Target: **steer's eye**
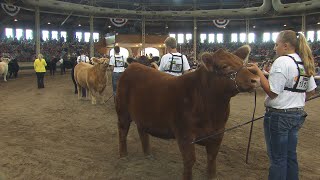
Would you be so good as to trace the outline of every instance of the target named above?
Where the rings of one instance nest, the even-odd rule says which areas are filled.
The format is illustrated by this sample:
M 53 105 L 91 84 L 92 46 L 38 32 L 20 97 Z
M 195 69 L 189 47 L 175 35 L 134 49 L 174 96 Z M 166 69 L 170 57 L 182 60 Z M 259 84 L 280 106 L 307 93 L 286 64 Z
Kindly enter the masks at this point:
M 223 69 L 227 69 L 229 67 L 226 65 L 222 65 L 221 68 Z

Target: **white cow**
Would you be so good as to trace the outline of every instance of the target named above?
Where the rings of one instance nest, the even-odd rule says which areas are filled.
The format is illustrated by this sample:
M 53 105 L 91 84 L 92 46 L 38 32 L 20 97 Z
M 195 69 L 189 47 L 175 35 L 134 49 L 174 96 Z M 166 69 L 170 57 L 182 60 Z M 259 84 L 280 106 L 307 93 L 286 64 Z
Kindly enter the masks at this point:
M 7 78 L 8 68 L 8 64 L 10 61 L 10 59 L 8 58 L 1 58 L 0 67 L 0 75 L 3 74 L 5 83 L 7 81 L 6 76 Z

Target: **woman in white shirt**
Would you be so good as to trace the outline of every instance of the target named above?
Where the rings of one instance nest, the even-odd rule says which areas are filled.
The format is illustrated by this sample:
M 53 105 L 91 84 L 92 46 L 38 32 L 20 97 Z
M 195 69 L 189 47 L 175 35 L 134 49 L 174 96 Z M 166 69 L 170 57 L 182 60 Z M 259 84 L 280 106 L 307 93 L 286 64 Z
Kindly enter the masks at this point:
M 264 76 L 262 71 L 255 64 L 249 64 L 249 69 L 261 77 L 261 85 L 267 95 L 265 101 L 266 111 L 264 119 L 264 123 L 265 139 L 270 163 L 269 172 L 269 180 L 299 180 L 299 172 L 296 149 L 298 138 L 298 131 L 302 126 L 307 115 L 304 110 L 305 100 L 315 93 L 316 84 L 314 79 L 315 71 L 314 60 L 312 56 L 311 50 L 303 34 L 295 32 L 291 30 L 286 30 L 279 33 L 274 48 L 278 57 L 274 62 L 270 70 L 268 79 Z

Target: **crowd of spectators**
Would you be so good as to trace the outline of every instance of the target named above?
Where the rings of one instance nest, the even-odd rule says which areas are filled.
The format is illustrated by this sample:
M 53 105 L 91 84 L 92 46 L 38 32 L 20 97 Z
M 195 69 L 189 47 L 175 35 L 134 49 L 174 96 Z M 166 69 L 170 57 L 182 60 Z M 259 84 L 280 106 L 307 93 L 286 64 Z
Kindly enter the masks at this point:
M 70 41 L 72 42 L 65 42 L 61 39 L 59 40 L 55 40 L 41 41 L 41 52 L 47 60 L 54 58 L 60 58 L 63 54 L 68 53 L 66 54 L 77 56 L 82 49 L 88 56 L 89 54 L 89 48 L 90 44 L 87 42 L 78 42 L 76 38 Z M 23 39 L 19 40 L 10 38 L 4 38 L 0 40 L 0 58 L 5 54 L 10 54 L 11 58 L 17 59 L 20 62 L 33 62 L 35 58 L 35 40 L 27 40 Z M 275 59 L 274 42 L 267 42 L 265 43 L 253 43 L 249 44 L 251 48 L 250 58 L 249 56 L 250 61 L 263 63 L 264 62 L 269 62 Z M 204 52 L 214 52 L 220 48 L 228 50 L 231 52 L 235 50 L 246 43 L 210 43 L 206 42 L 202 43 L 198 42 L 197 45 L 197 53 L 198 55 Z M 189 61 L 195 62 L 193 59 L 194 55 L 193 48 L 193 44 L 191 40 L 189 43 L 179 44 L 177 50 L 187 56 Z M 320 42 L 314 42 L 310 43 L 316 62 L 320 63 Z M 102 56 L 99 54 L 95 54 L 95 56 Z
M 11 59 L 16 59 L 20 62 L 33 62 L 35 58 L 36 45 L 34 40 L 27 40 L 23 39 L 19 40 L 10 38 L 0 39 L 0 55 L 1 57 L 5 55 L 9 54 Z M 75 55 L 79 54 L 79 51 L 82 50 L 88 54 L 89 54 L 89 48 L 90 44 L 86 42 L 79 42 L 75 40 L 71 42 L 64 42 L 64 40 L 50 40 L 46 41 L 41 41 L 40 50 L 46 60 L 49 60 L 55 57 L 59 57 L 63 56 L 66 52 L 71 55 Z
M 251 51 L 249 59 L 252 61 L 259 62 L 267 61 L 275 59 L 274 42 L 264 42 L 262 43 L 250 43 Z M 225 49 L 231 52 L 236 50 L 238 48 L 246 44 L 244 43 L 210 43 L 204 42 L 206 43 L 197 43 L 197 54 L 201 54 L 203 52 L 214 52 L 220 48 Z M 194 54 L 193 49 L 193 45 L 192 40 L 191 42 L 182 44 L 179 44 L 178 49 L 181 53 L 187 55 L 188 59 L 192 59 L 193 61 Z M 318 58 L 320 57 L 320 42 L 314 42 L 310 44 L 315 57 Z

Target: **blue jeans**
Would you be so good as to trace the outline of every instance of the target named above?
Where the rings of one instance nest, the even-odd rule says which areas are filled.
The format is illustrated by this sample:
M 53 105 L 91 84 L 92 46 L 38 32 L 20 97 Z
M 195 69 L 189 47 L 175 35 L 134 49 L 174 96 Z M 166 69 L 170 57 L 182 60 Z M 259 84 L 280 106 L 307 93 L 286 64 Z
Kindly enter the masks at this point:
M 264 125 L 265 137 L 270 164 L 269 171 L 269 180 L 299 180 L 299 170 L 298 166 L 296 149 L 297 145 L 298 137 L 298 131 L 302 126 L 307 115 L 306 112 L 302 111 L 286 112 L 266 112 L 264 119 Z
M 113 94 L 115 98 L 117 88 L 117 84 L 120 77 L 122 73 L 123 72 L 113 72 L 112 75 L 112 80 Z

